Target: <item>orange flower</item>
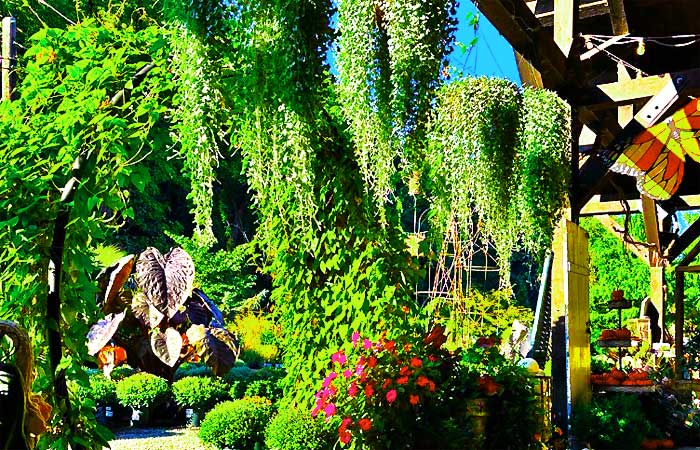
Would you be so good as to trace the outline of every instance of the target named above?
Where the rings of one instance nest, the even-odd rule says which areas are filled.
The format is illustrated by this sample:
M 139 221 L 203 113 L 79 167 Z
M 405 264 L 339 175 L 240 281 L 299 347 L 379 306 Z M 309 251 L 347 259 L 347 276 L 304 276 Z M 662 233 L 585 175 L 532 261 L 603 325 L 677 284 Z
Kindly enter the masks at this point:
M 416 405 L 420 402 L 420 397 L 416 394 L 410 394 L 409 396 L 409 400 L 410 404 L 415 406 Z

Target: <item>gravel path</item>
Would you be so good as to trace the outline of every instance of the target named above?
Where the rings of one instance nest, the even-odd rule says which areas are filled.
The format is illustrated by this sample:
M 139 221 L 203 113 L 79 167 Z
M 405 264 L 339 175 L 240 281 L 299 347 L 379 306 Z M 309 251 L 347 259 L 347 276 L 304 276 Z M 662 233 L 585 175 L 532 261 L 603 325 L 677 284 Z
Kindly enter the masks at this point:
M 154 428 L 134 429 L 130 428 L 115 432 L 115 439 L 109 442 L 112 450 L 209 450 L 202 443 L 197 436 L 198 428 Z

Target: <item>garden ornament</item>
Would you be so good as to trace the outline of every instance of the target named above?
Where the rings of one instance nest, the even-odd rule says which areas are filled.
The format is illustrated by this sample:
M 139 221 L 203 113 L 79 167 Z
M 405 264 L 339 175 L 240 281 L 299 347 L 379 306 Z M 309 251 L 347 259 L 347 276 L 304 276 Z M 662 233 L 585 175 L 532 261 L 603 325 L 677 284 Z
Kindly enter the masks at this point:
M 32 383 L 34 379 L 32 353 L 29 337 L 25 330 L 16 323 L 11 321 L 0 320 L 0 343 L 5 336 L 12 341 L 12 347 L 14 355 L 14 364 L 7 362 L 0 362 L 0 450 L 30 449 L 34 447 L 40 434 L 46 431 L 46 423 L 50 416 L 51 408 L 40 396 L 31 392 Z

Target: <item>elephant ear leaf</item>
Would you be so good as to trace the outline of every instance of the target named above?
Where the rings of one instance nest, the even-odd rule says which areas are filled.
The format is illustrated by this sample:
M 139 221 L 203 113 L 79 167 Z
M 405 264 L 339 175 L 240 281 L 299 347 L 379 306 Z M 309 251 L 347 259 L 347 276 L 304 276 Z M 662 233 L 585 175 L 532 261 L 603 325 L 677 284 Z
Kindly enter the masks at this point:
M 211 368 L 216 376 L 223 376 L 232 368 L 239 354 L 239 347 L 235 337 L 225 329 L 221 328 L 206 328 L 201 325 L 192 325 L 187 333 L 189 344 L 193 346 L 196 352 L 204 363 Z
M 92 326 L 87 336 L 88 342 L 88 353 L 93 356 L 96 354 L 111 340 L 125 316 L 125 312 L 122 312 L 116 315 L 110 314 L 96 324 Z
M 149 247 L 140 256 L 136 266 L 137 280 L 140 287 L 144 292 L 149 303 L 153 305 L 161 312 L 167 312 L 167 317 L 172 318 L 191 295 L 194 278 L 194 264 L 189 254 L 181 248 L 174 248 L 164 256 L 155 248 Z
M 118 297 L 121 290 L 131 274 L 135 261 L 135 255 L 127 255 L 112 265 L 102 270 L 97 278 L 100 289 L 100 297 L 98 302 L 105 312 L 113 312 L 115 308 L 114 302 Z
M 136 318 L 146 327 L 152 329 L 158 327 L 166 316 L 153 305 L 149 303 L 144 293 L 139 292 L 133 296 L 131 306 L 133 312 Z
M 223 328 L 224 322 L 223 315 L 221 311 L 217 306 L 204 292 L 199 289 L 194 288 L 192 294 L 192 301 L 196 302 L 198 300 L 201 305 L 209 312 L 211 316 L 210 323 L 206 324 L 219 328 Z
M 173 328 L 167 328 L 164 333 L 159 331 L 156 331 L 151 334 L 151 347 L 154 353 L 162 362 L 171 367 L 174 367 L 179 358 L 183 344 L 183 340 L 180 334 Z

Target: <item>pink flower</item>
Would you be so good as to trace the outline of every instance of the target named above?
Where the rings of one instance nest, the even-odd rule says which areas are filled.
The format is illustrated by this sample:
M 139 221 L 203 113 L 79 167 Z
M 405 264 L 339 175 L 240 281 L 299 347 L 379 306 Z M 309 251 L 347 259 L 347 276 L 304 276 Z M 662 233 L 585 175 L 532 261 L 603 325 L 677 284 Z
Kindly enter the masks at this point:
M 385 397 L 388 403 L 390 404 L 394 402 L 396 400 L 397 396 L 397 391 L 394 389 L 392 389 L 387 392 Z
M 373 344 L 371 340 L 367 339 L 364 339 L 363 342 L 363 347 L 366 349 L 371 349 Z
M 322 385 L 324 388 L 328 388 L 331 384 L 334 379 L 337 378 L 337 373 L 335 372 L 331 372 L 324 380 Z
M 359 390 L 355 381 L 354 381 L 349 385 L 348 392 L 349 396 L 351 397 L 355 397 L 359 391 Z
M 325 406 L 323 410 L 327 417 L 329 418 L 335 414 L 336 412 L 336 407 L 333 403 L 329 403 L 329 404 Z
M 360 339 L 360 335 L 358 331 L 354 331 L 352 335 L 352 341 L 353 347 L 356 347 L 357 345 L 358 340 Z
M 341 365 L 343 365 L 346 363 L 347 359 L 346 355 L 342 351 L 338 351 L 332 355 L 331 360 L 333 363 L 337 363 Z
M 352 419 L 348 417 L 345 417 L 342 421 L 340 428 L 346 429 L 348 426 L 352 424 Z
M 364 431 L 369 431 L 372 427 L 372 423 L 371 419 L 367 418 L 363 418 L 358 421 L 358 425 L 361 430 Z
M 420 358 L 414 357 L 413 357 L 410 362 L 411 367 L 418 368 L 422 366 L 422 361 Z
M 350 369 L 346 369 L 343 373 L 343 374 L 345 378 L 349 378 L 353 375 L 353 371 Z

